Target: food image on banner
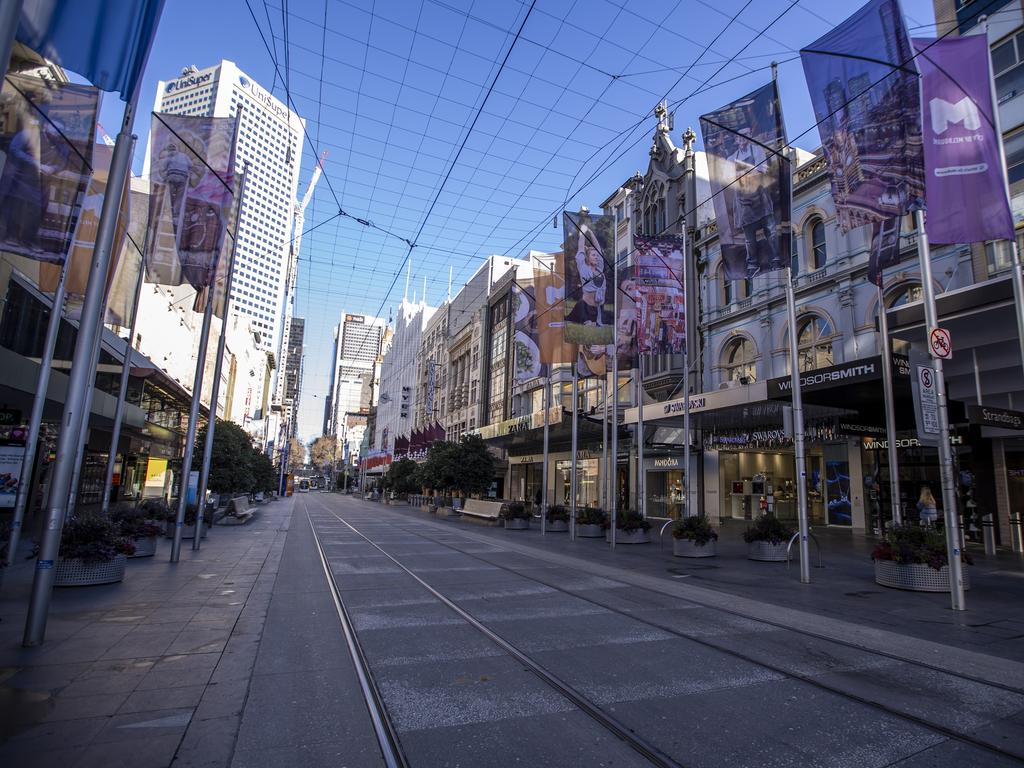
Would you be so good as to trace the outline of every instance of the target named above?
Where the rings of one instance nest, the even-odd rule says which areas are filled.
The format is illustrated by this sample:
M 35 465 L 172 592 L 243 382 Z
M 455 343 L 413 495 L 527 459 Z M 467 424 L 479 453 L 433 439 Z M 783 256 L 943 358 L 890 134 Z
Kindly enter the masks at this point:
M 789 264 L 791 233 L 790 163 L 781 151 L 787 141 L 777 84 L 773 81 L 744 97 L 699 118 L 707 155 L 710 181 L 726 276 L 730 279 L 748 279 L 761 272 L 781 269 Z
M 829 172 L 839 227 L 845 233 L 854 228 L 911 213 L 923 204 L 925 185 L 918 75 L 910 42 L 897 0 L 872 0 L 852 16 L 800 53 Z M 877 263 L 874 257 L 869 264 L 869 278 L 877 284 L 881 278 L 881 271 L 892 263 Z M 874 247 L 872 253 L 899 257 L 899 248 Z
M 564 303 L 565 299 L 563 261 L 561 253 L 554 254 L 553 264 L 548 264 L 546 259 L 539 258 L 536 252 L 531 252 L 531 263 L 534 276 L 537 339 L 541 362 L 545 364 L 563 364 L 572 363 L 576 358 L 576 346 L 564 341 Z
M 0 92 L 0 149 L 3 159 L 0 175 L 0 249 L 39 261 L 62 264 L 69 249 L 78 208 L 67 201 L 78 201 L 85 195 L 91 172 L 93 138 L 99 98 L 98 90 L 90 86 L 54 83 L 35 76 L 8 74 Z
M 633 277 L 637 317 L 637 345 L 639 354 L 680 354 L 684 352 L 686 340 L 685 284 L 684 269 L 685 238 L 681 237 L 645 238 L 637 235 L 635 242 Z
M 940 40 L 915 38 L 912 42 L 918 54 L 917 62 L 922 75 L 924 154 L 928 211 L 925 230 L 933 244 L 951 244 L 1014 239 L 1014 225 L 1007 195 L 990 90 L 990 53 L 986 36 L 972 35 Z
M 167 285 L 189 284 L 196 289 L 210 286 L 214 279 L 222 247 L 234 189 L 233 178 L 235 119 L 153 114 L 150 154 L 151 201 L 146 252 L 147 279 L 151 282 Z
M 588 213 L 577 214 L 564 212 L 563 268 L 565 297 L 563 338 L 566 342 L 579 345 L 577 367 L 581 376 L 604 375 L 608 348 L 614 341 L 614 327 L 611 265 L 614 259 L 614 216 L 592 216 Z

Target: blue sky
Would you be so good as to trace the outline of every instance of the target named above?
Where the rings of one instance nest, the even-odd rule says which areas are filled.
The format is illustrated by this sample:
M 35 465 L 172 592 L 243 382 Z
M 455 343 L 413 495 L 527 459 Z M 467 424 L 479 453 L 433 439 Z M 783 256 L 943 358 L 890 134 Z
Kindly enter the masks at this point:
M 304 191 L 316 154 L 328 150 L 324 174 L 306 216 L 306 229 L 334 217 L 340 208 L 381 228 L 375 230 L 346 217 L 334 218 L 304 238 L 298 279 L 297 315 L 306 318 L 306 354 L 299 428 L 303 440 L 319 435 L 330 366 L 332 329 L 343 312 L 387 315 L 402 297 L 407 240 L 412 241 L 412 289 L 435 305 L 444 299 L 451 267 L 456 290 L 491 252 L 521 257 L 530 249 L 556 250 L 562 235 L 551 223 L 553 212 L 586 204 L 594 209 L 636 170 L 645 170 L 654 118 L 645 118 L 665 92 L 676 106 L 674 140 L 703 113 L 749 92 L 769 79 L 769 62 L 777 60 L 788 134 L 796 145 L 812 150 L 819 144 L 816 130 L 796 139 L 814 123 L 797 51 L 843 20 L 853 4 L 798 0 L 538 0 L 471 133 L 467 131 L 530 4 L 485 0 L 288 0 L 287 69 L 281 0 L 168 0 L 146 72 L 136 129 L 140 137 L 135 166 L 140 171 L 156 83 L 192 63 L 202 68 L 228 58 L 284 101 L 287 90 L 263 41 L 271 45 L 296 107 L 308 123 L 300 190 Z M 903 0 L 904 12 L 913 35 L 934 35 L 931 0 Z M 121 121 L 121 105 L 109 95 L 102 111 L 103 126 L 113 135 Z

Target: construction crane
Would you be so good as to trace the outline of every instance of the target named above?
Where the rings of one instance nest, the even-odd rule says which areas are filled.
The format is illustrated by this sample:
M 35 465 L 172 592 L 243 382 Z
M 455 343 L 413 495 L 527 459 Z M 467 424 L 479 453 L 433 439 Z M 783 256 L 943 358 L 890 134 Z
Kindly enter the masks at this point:
M 277 384 L 276 401 L 286 408 L 285 395 L 287 377 L 283 374 L 291 335 L 291 323 L 294 311 L 295 295 L 298 267 L 298 256 L 301 245 L 305 211 L 310 202 L 322 172 L 322 168 L 328 154 L 325 149 L 320 156 L 311 176 L 307 189 L 301 200 L 296 201 L 294 211 L 294 234 L 290 245 L 285 285 L 284 314 L 278 359 L 280 372 Z M 294 430 L 296 425 L 292 414 L 288 413 L 288 420 L 292 425 L 289 429 Z

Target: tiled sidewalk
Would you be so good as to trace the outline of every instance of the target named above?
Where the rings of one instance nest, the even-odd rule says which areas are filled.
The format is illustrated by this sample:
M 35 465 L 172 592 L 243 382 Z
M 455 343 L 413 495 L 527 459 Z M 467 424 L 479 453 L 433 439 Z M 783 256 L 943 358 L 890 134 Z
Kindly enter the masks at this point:
M 33 562 L 24 561 L 3 573 L 0 603 L 0 765 L 72 768 L 131 766 L 225 766 L 230 762 L 292 511 L 291 499 L 263 505 L 255 521 L 241 527 L 216 527 L 196 554 L 185 541 L 179 564 L 168 563 L 170 541 L 163 540 L 155 557 L 129 561 L 126 579 L 115 586 L 55 589 L 45 645 L 30 650 L 20 647 Z

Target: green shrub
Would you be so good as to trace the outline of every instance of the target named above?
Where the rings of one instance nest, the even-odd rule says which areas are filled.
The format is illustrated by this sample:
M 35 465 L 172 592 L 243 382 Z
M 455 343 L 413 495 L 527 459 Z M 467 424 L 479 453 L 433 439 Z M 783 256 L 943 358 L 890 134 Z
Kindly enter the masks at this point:
M 776 517 L 769 515 L 762 515 L 743 534 L 744 541 L 750 543 L 762 541 L 774 544 L 787 543 L 795 532 Z
M 704 516 L 691 516 L 677 520 L 673 528 L 672 535 L 676 539 L 693 541 L 696 545 L 703 546 L 718 539 L 718 533 Z

